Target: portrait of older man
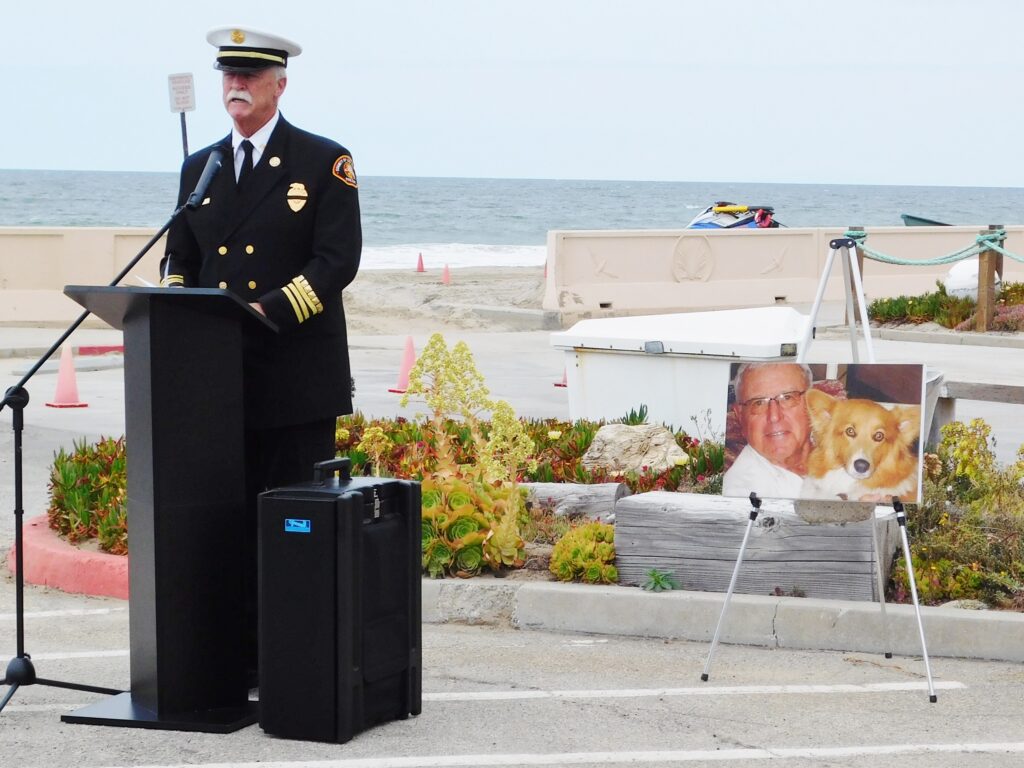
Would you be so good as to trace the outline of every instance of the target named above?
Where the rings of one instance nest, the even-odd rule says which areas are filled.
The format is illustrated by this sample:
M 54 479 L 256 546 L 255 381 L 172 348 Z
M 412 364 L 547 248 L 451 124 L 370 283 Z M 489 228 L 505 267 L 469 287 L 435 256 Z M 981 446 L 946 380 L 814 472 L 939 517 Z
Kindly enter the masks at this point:
M 733 382 L 735 398 L 732 408 L 746 444 L 723 475 L 723 496 L 748 496 L 752 492 L 763 498 L 799 498 L 807 468 L 807 460 L 811 450 L 811 425 L 804 397 L 812 382 L 812 373 L 806 365 L 794 363 L 748 363 L 740 365 Z

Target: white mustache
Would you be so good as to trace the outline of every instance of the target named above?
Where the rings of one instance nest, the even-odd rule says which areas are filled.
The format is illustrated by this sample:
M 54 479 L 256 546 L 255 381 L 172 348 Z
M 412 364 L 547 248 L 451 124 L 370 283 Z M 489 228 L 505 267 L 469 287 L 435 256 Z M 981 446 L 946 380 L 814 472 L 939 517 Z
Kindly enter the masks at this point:
M 251 105 L 253 102 L 251 95 L 246 91 L 242 90 L 232 89 L 225 95 L 225 103 L 229 102 L 234 99 L 243 100 Z

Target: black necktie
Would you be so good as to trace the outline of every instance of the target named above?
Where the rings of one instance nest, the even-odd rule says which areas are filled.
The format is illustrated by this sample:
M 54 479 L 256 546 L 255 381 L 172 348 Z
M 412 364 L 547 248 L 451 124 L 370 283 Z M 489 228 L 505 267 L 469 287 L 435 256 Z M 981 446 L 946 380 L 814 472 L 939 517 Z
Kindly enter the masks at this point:
M 240 145 L 243 151 L 244 155 L 238 178 L 238 184 L 241 185 L 245 178 L 252 172 L 253 166 L 253 145 L 248 139 L 244 139 Z

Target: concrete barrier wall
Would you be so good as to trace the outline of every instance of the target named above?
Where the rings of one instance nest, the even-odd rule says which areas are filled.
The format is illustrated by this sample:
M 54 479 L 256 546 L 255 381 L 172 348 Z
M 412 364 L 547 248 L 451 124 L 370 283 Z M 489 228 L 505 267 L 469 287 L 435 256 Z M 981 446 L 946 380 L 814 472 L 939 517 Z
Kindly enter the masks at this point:
M 842 228 L 794 228 L 767 230 L 675 230 L 553 231 L 548 234 L 547 280 L 542 308 L 562 314 L 563 323 L 579 318 L 787 304 L 802 307 L 812 304 L 832 239 L 843 234 Z M 66 324 L 79 315 L 81 309 L 61 292 L 66 284 L 107 285 L 156 232 L 147 228 L 28 228 L 0 227 L 0 323 Z M 906 259 L 928 259 L 972 245 L 980 227 L 891 227 L 868 229 L 868 245 L 884 253 Z M 866 260 L 865 287 L 868 299 L 930 291 L 949 267 L 894 266 Z M 161 240 L 123 282 L 127 285 L 158 282 L 158 265 L 165 245 Z M 1024 255 L 1024 225 L 1007 227 L 1006 249 Z M 838 265 L 833 269 L 825 300 L 843 300 L 842 277 Z M 1024 282 L 1024 266 L 1007 258 L 1005 279 Z
M 0 227 L 0 323 L 67 324 L 81 313 L 82 307 L 62 294 L 63 286 L 71 284 L 107 285 L 153 236 L 157 230 L 145 228 L 24 228 Z M 164 251 L 164 241 L 160 240 L 123 281 L 124 285 L 143 285 L 139 278 L 154 284 L 159 283 L 158 266 Z M 104 326 L 102 321 L 92 318 L 87 325 Z
M 777 305 L 811 306 L 830 250 L 830 241 L 845 234 L 842 228 L 782 228 L 767 230 L 550 231 L 548 235 L 547 274 L 543 309 L 560 313 L 564 324 L 579 318 Z M 868 229 L 867 244 L 875 250 L 896 258 L 921 260 L 942 256 L 972 245 L 983 227 L 890 227 Z M 898 266 L 865 259 L 864 275 L 866 299 L 920 294 L 934 289 L 936 280 L 948 273 L 949 266 Z M 824 297 L 827 302 L 844 300 L 842 272 L 837 258 Z M 1006 250 L 1024 255 L 1024 226 L 1007 226 Z M 1024 265 L 1005 258 L 1005 280 L 1024 281 Z

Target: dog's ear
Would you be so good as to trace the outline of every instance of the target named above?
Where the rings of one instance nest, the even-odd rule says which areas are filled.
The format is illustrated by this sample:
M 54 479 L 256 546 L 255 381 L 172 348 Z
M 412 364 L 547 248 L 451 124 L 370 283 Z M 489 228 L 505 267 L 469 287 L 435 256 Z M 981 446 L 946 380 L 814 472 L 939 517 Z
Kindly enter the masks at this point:
M 921 416 L 921 407 L 918 405 L 906 405 L 904 406 L 897 406 L 893 409 L 896 417 L 899 423 L 899 434 L 900 438 L 908 447 L 912 447 L 919 439 L 921 426 L 920 422 Z
M 814 432 L 819 433 L 826 430 L 831 419 L 833 406 L 837 400 L 827 393 L 811 388 L 805 394 L 805 400 Z

